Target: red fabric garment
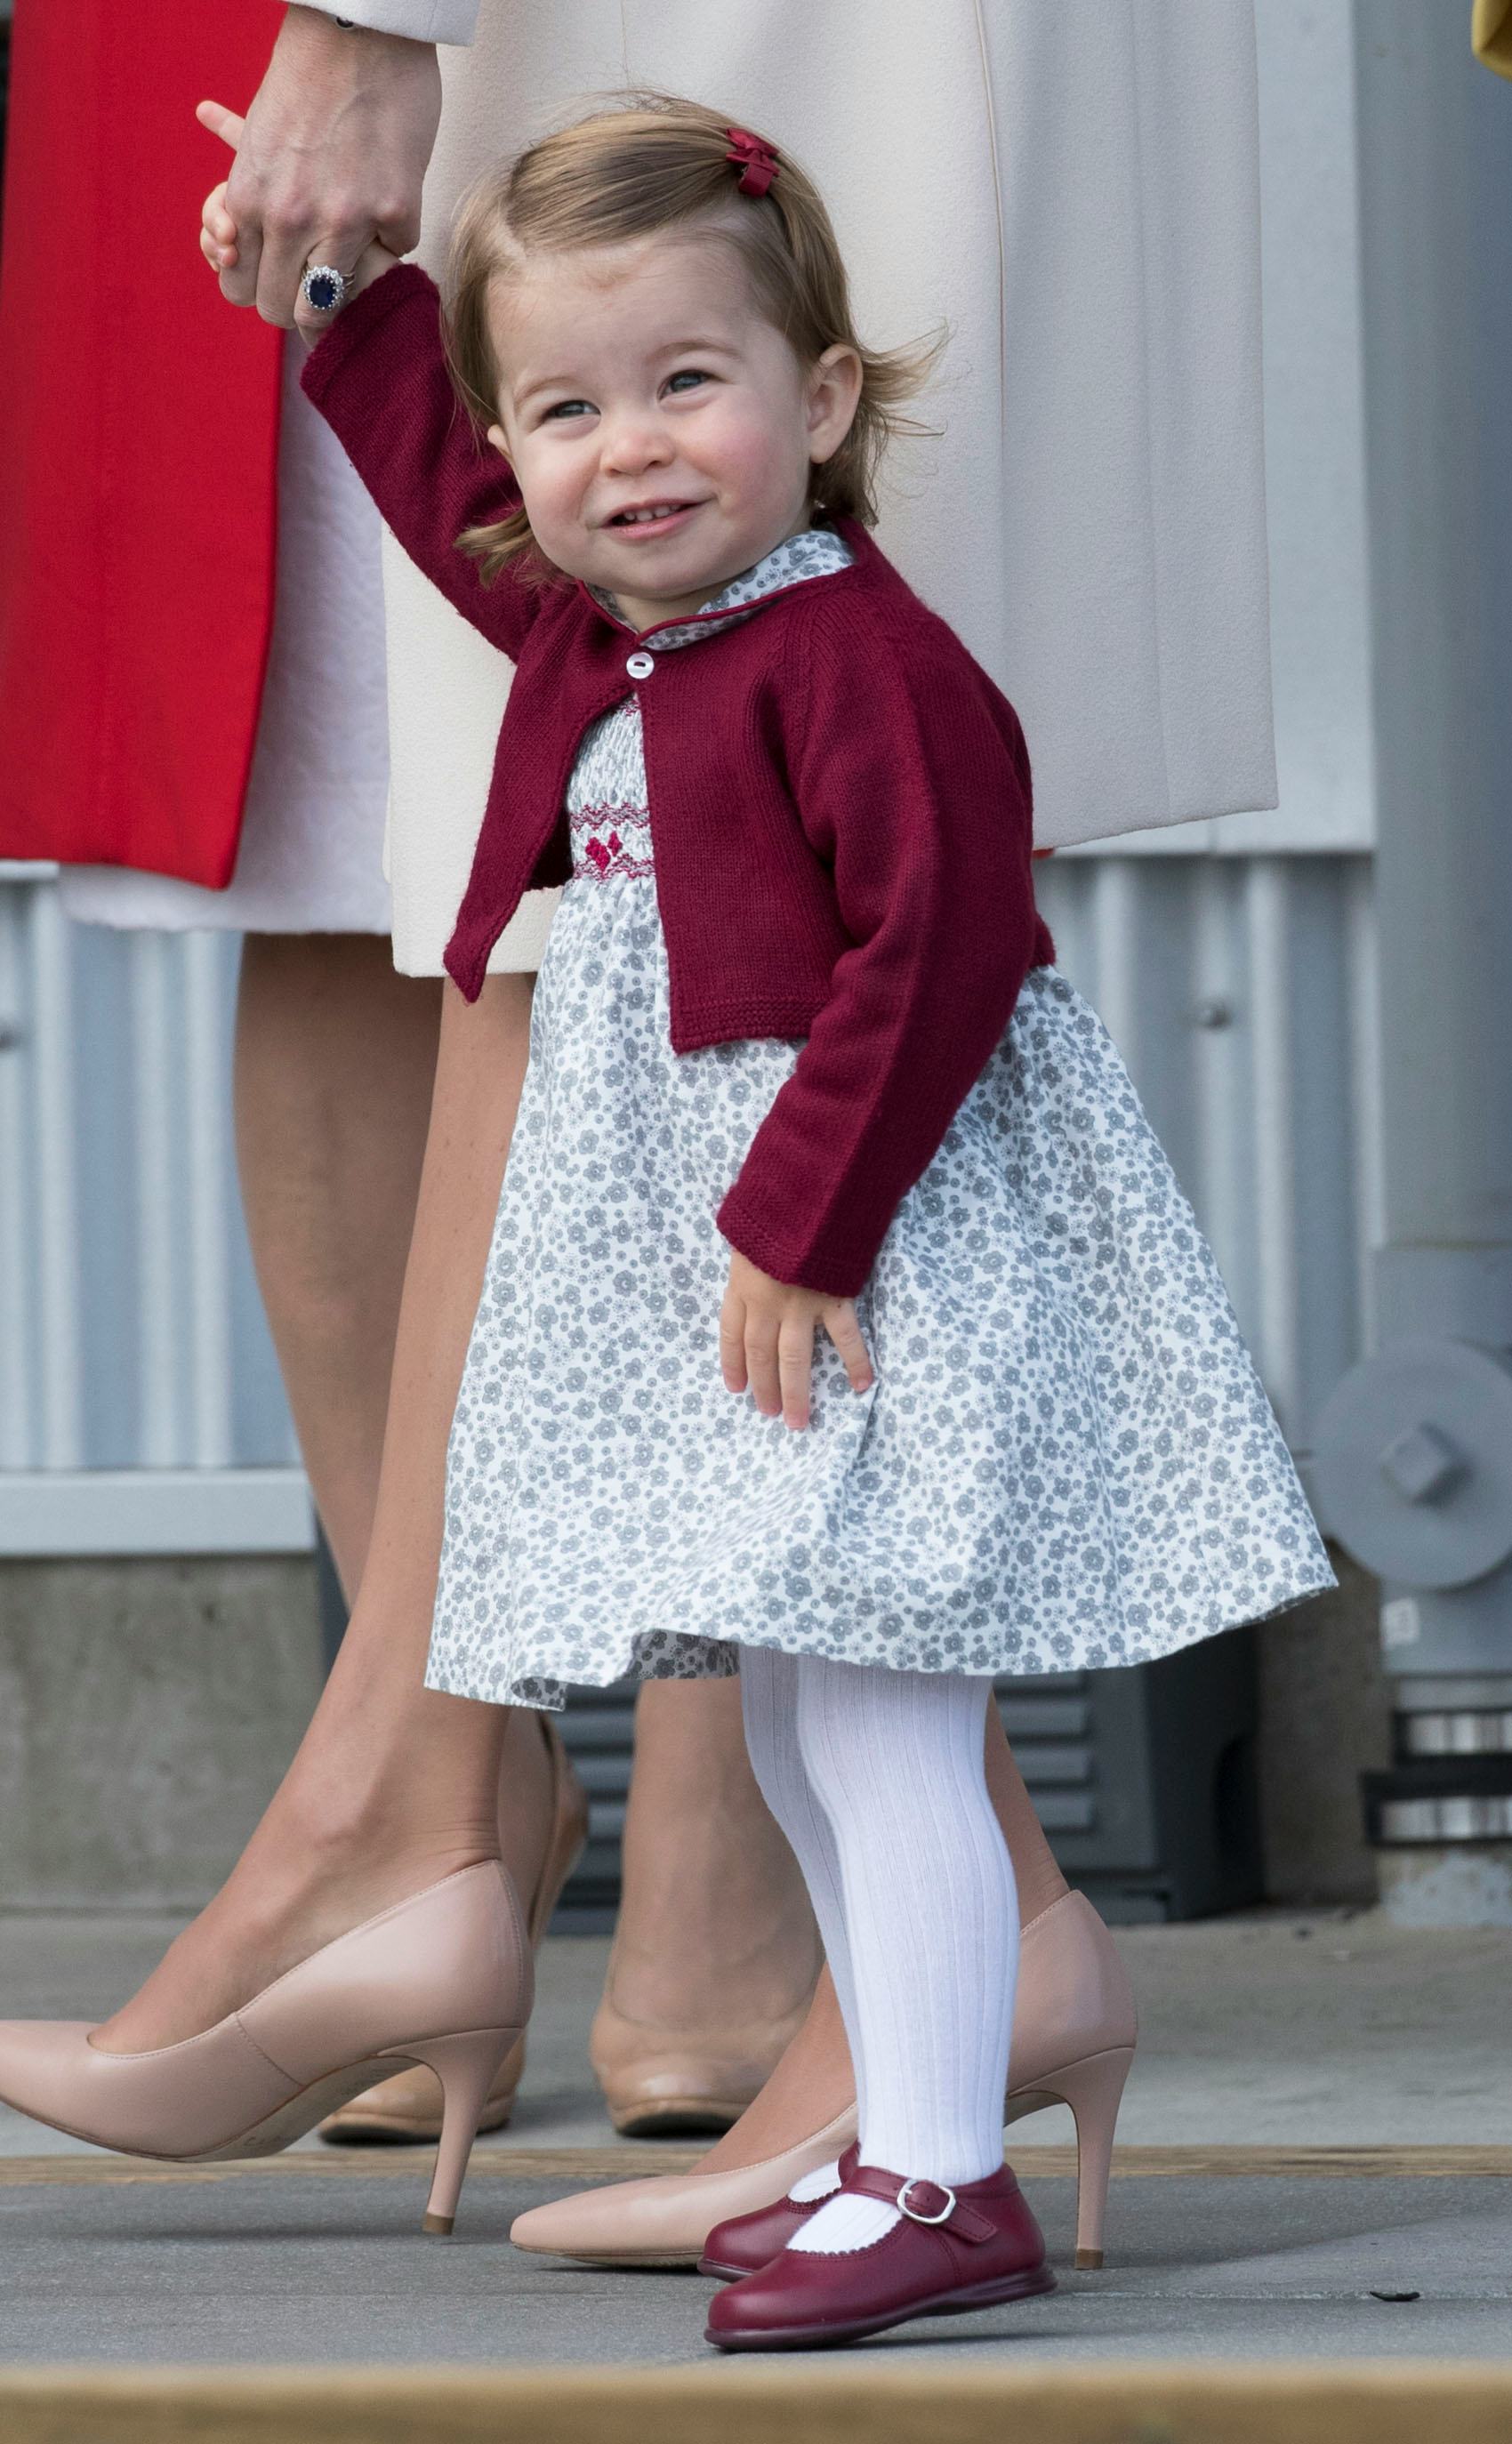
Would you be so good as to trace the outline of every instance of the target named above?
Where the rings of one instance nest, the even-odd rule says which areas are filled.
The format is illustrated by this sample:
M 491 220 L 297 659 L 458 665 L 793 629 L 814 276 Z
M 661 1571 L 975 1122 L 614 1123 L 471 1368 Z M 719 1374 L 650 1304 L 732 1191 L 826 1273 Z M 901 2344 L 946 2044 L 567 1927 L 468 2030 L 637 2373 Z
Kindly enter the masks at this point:
M 0 856 L 125 864 L 221 887 L 231 875 L 258 715 L 272 603 L 281 334 L 226 305 L 196 247 L 200 203 L 230 157 L 192 117 L 202 97 L 245 104 L 264 71 L 283 13 L 271 0 L 185 6 L 183 0 L 20 0 L 14 31 L 0 286 Z
M 1013 710 L 950 629 L 914 596 L 860 527 L 845 524 L 854 565 L 771 595 L 754 618 L 710 616 L 710 636 L 681 651 L 645 654 L 583 587 L 504 577 L 488 588 L 455 536 L 518 504 L 511 476 L 461 416 L 446 371 L 434 286 L 413 266 L 393 269 L 345 309 L 307 362 L 304 379 L 402 546 L 469 620 L 517 663 L 472 872 L 446 962 L 470 998 L 479 991 L 489 954 L 526 887 L 562 879 L 569 864 L 563 794 L 581 739 L 596 717 L 638 695 L 671 988 L 672 1041 L 678 1051 L 746 1038 L 808 1039 L 719 1213 L 723 1233 L 771 1276 L 844 1295 L 863 1286 L 898 1202 L 927 1166 L 1008 1023 L 1025 972 L 1054 956 L 1033 898 L 1028 758 Z

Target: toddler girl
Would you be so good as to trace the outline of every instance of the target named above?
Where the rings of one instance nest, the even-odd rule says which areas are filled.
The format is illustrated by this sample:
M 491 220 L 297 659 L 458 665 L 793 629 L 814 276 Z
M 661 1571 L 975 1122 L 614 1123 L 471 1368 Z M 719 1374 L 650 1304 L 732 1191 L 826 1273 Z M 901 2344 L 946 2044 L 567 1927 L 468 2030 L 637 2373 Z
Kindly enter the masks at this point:
M 796 162 L 695 104 L 642 96 L 549 138 L 473 192 L 456 229 L 445 313 L 428 278 L 372 249 L 304 377 L 401 543 L 462 615 L 517 663 L 488 807 L 447 965 L 469 996 L 525 889 L 565 884 L 537 991 L 529 1069 L 455 1420 L 430 1685 L 481 1700 L 558 1706 L 565 1683 L 740 1671 L 754 1770 L 803 1868 L 833 1971 L 859 2083 L 860 2150 L 788 2202 L 785 2248 L 714 2299 L 709 2339 L 727 2349 L 822 2342 L 1050 2288 L 1040 2237 L 1001 2156 L 1018 1926 L 1012 1874 L 982 1773 L 991 1676 L 1141 1662 L 1329 1585 L 1328 1564 L 1210 1258 L 1102 1027 L 1060 973 L 1032 894 L 1029 765 L 1013 710 L 871 540 L 876 466 L 922 363 L 861 344 L 823 204 Z M 218 195 L 206 210 L 209 252 L 235 241 Z

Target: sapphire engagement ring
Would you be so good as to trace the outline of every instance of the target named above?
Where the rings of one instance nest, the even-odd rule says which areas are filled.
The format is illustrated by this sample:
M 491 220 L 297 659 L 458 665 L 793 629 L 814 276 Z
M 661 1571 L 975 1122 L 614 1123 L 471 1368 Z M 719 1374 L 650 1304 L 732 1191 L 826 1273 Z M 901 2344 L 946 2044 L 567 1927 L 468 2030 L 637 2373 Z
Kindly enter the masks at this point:
M 347 275 L 333 267 L 323 265 L 311 265 L 305 269 L 301 282 L 301 291 L 307 305 L 317 313 L 325 314 L 339 311 L 345 300 L 350 285 Z

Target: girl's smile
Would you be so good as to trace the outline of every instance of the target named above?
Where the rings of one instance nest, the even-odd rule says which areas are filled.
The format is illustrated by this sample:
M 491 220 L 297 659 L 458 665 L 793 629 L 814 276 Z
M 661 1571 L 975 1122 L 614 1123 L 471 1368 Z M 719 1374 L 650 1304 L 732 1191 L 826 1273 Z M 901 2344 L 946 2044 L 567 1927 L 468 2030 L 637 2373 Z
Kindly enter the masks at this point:
M 558 568 L 617 597 L 626 620 L 638 629 L 696 610 L 718 588 L 809 523 L 810 470 L 839 448 L 854 416 L 861 371 L 855 350 L 839 345 L 806 368 L 783 335 L 758 312 L 743 269 L 716 228 L 704 223 L 696 233 L 533 258 L 493 287 L 492 331 L 502 379 L 498 423 L 489 436 L 512 464 L 538 545 Z
M 609 528 L 619 531 L 626 540 L 638 544 L 664 539 L 670 532 L 680 531 L 702 505 L 696 502 L 658 502 L 652 504 L 638 505 L 617 512 L 606 522 Z

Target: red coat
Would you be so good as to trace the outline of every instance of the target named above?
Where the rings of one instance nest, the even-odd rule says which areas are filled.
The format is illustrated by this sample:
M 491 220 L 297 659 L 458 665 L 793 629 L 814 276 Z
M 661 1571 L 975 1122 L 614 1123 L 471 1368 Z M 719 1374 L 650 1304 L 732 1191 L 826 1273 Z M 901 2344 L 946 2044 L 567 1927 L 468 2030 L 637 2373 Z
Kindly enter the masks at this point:
M 200 203 L 230 157 L 192 117 L 202 97 L 245 104 L 262 77 L 282 14 L 268 0 L 20 0 L 15 23 L 0 283 L 0 857 L 126 864 L 220 887 L 230 878 L 258 714 L 272 602 L 281 335 L 224 302 L 196 247 Z
M 842 523 L 854 565 L 774 593 L 754 619 L 721 620 L 687 651 L 649 653 L 580 585 L 532 583 L 507 571 L 489 587 L 454 539 L 519 504 L 511 476 L 458 412 L 442 353 L 436 288 L 420 269 L 393 268 L 344 310 L 305 365 L 304 388 L 335 430 L 398 541 L 466 618 L 516 664 L 478 847 L 446 964 L 469 998 L 478 994 L 489 952 L 526 887 L 562 880 L 568 868 L 563 793 L 581 740 L 593 720 L 634 694 L 639 697 L 676 1050 L 753 1038 L 808 1039 L 718 1214 L 723 1234 L 770 1275 L 841 1294 L 864 1284 L 897 1205 L 931 1159 L 1008 1023 L 1026 971 L 1054 957 L 1033 897 L 1028 760 L 1014 711 L 953 633 L 911 590 L 858 525 Z

